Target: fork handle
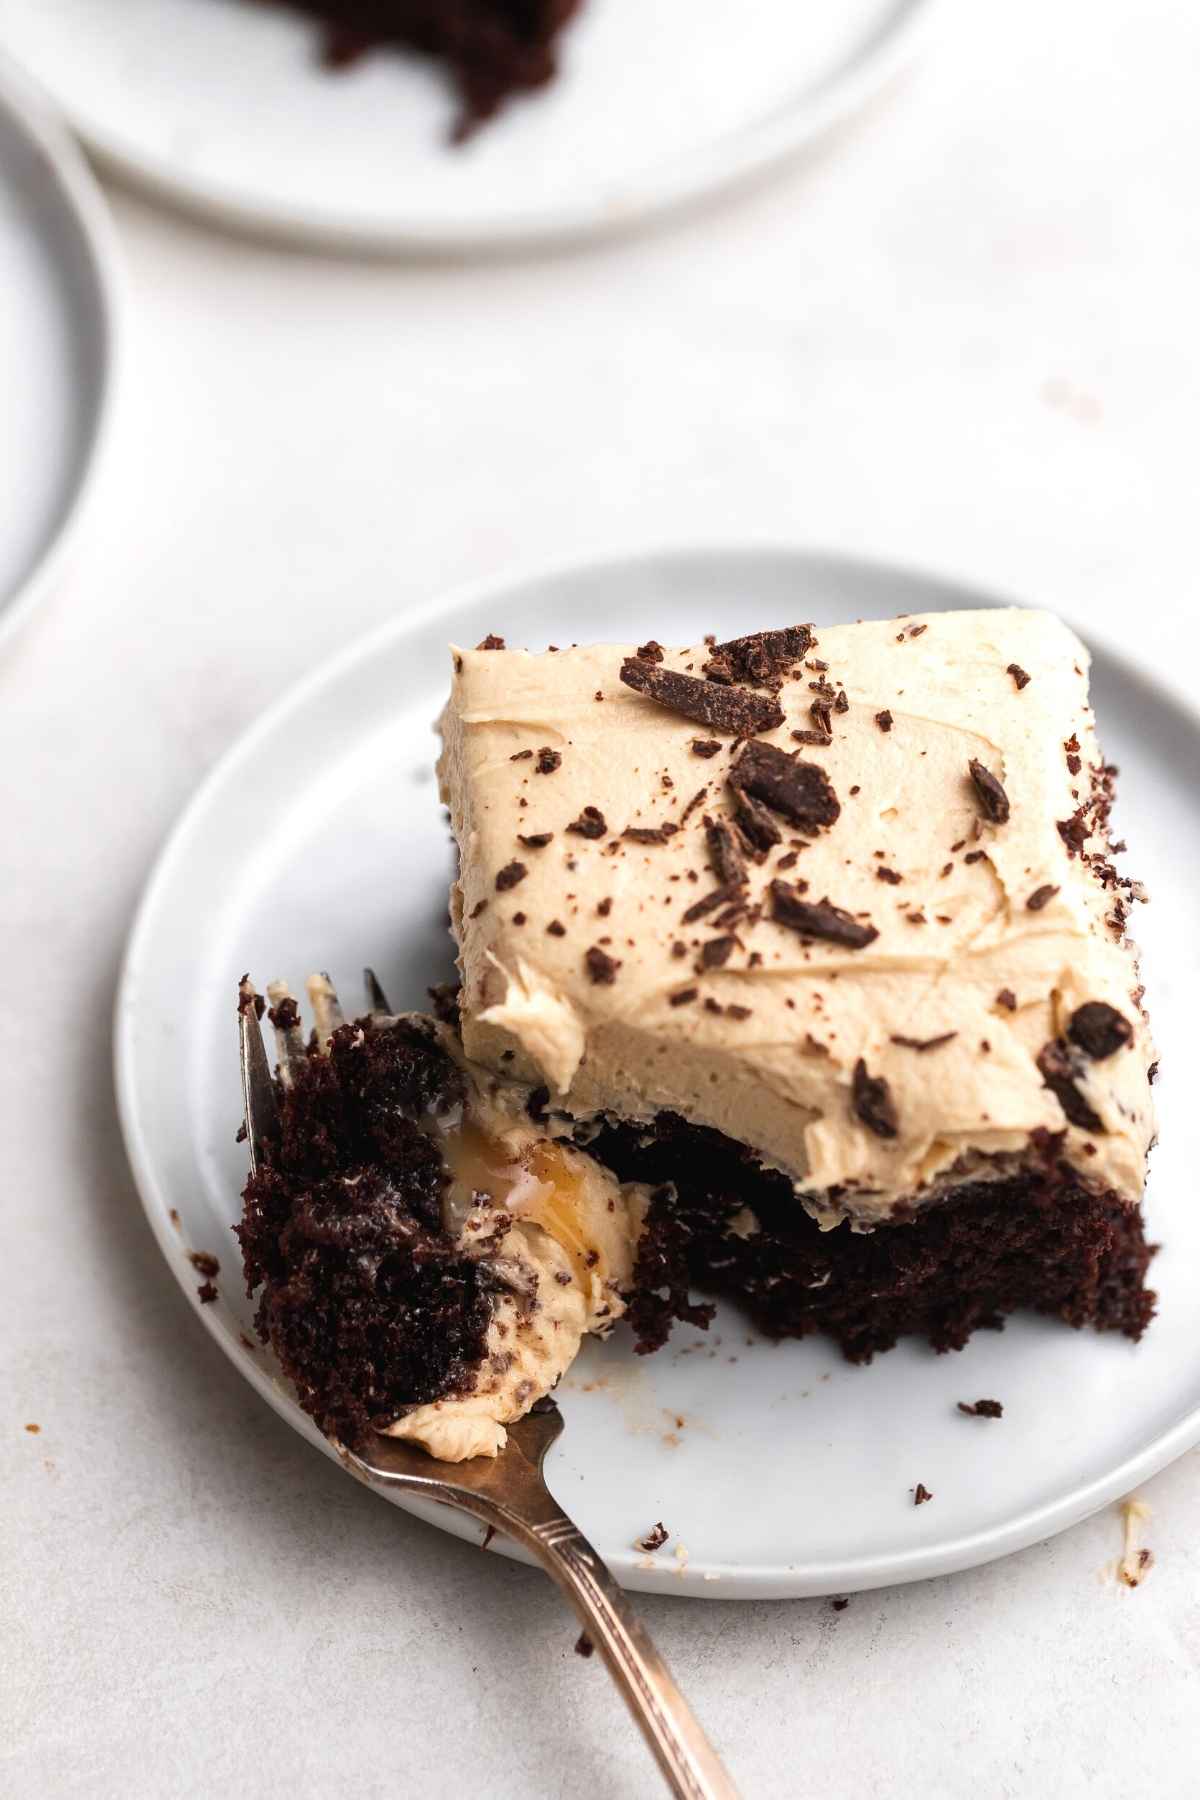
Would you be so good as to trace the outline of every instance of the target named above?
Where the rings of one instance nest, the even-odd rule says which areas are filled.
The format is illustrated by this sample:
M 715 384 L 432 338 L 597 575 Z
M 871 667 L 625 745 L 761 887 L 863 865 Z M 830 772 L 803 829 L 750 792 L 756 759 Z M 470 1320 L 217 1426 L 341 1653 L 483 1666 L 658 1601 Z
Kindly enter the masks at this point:
M 589 1637 L 604 1657 L 606 1665 L 673 1793 L 681 1800 L 738 1800 L 737 1792 L 696 1718 L 626 1596 L 595 1549 L 547 1493 L 546 1516 L 534 1523 L 499 1508 L 501 1529 L 527 1546 L 571 1602 Z

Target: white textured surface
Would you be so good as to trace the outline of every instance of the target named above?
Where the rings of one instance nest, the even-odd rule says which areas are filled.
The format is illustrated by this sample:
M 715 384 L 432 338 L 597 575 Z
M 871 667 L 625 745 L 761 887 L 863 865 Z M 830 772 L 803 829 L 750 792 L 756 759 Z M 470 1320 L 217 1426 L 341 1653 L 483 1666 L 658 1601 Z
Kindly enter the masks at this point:
M 927 65 L 890 104 L 803 172 L 658 237 L 562 260 L 466 270 L 324 264 L 223 241 L 119 201 L 134 276 L 133 387 L 107 514 L 71 584 L 0 665 L 0 916 L 10 1016 L 44 1022 L 44 1047 L 10 1060 L 0 1098 L 6 1169 L 3 1607 L 0 1786 L 24 1795 L 327 1794 L 653 1795 L 658 1789 L 598 1665 L 573 1656 L 573 1628 L 537 1575 L 456 1543 L 375 1502 L 293 1436 L 242 1383 L 188 1315 L 141 1220 L 115 1133 L 106 1018 L 127 916 L 158 842 L 200 774 L 276 688 L 363 627 L 465 575 L 641 538 L 803 537 L 945 566 L 1099 623 L 1133 617 L 1144 653 L 1168 671 L 1194 657 L 1194 428 L 1200 405 L 1200 240 L 1193 191 L 1200 139 L 1193 92 L 1200 24 L 1171 2 L 960 7 Z M 749 1796 L 1188 1795 L 1200 1688 L 1200 1456 L 1149 1485 L 1156 1566 L 1136 1593 L 1099 1580 L 1121 1543 L 1113 1514 L 982 1571 L 849 1603 L 645 1604 L 653 1627 Z M 451 1703 L 468 1719 L 446 1738 Z

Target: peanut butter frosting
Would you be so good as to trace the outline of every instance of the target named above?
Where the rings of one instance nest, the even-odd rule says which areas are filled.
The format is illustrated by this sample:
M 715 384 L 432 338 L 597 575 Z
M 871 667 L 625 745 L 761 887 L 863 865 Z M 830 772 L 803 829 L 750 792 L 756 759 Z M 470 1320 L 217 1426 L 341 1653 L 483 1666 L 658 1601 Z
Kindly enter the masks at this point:
M 1131 885 L 1113 867 L 1106 823 L 1112 782 L 1095 738 L 1084 646 L 1052 615 L 998 608 L 768 635 L 775 659 L 724 647 L 596 646 L 536 654 L 493 647 L 455 651 L 438 776 L 461 852 L 451 910 L 460 956 L 464 1047 L 472 1062 L 549 1092 L 552 1107 L 578 1120 L 601 1114 L 648 1120 L 663 1108 L 724 1132 L 791 1177 L 803 1204 L 824 1224 L 871 1225 L 903 1205 L 924 1205 L 964 1175 L 1005 1174 L 1050 1132 L 1085 1181 L 1137 1202 L 1155 1122 L 1147 1077 L 1153 1057 L 1125 921 Z

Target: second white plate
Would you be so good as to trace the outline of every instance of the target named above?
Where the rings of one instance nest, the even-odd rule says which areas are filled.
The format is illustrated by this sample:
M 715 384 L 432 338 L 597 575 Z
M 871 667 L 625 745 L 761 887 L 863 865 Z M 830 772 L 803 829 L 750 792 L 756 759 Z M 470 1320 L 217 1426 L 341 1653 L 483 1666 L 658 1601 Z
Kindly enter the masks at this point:
M 179 203 L 243 227 L 351 248 L 442 250 L 525 244 L 613 230 L 762 170 L 843 118 L 892 75 L 909 52 L 934 0 L 757 0 L 751 29 L 742 9 L 677 0 L 591 0 L 564 38 L 562 75 L 551 89 L 515 103 L 465 147 L 447 146 L 455 106 L 447 82 L 418 59 L 382 53 L 337 76 L 320 68 L 313 21 L 249 0 L 9 0 L 2 8 L 6 44 L 42 81 L 92 148 L 120 170 Z
M 1126 1491 L 1200 1438 L 1200 1209 L 1194 1201 L 1200 1113 L 1187 1099 L 1200 981 L 1193 898 L 1200 889 L 1200 719 L 1109 653 L 1097 652 L 1093 687 L 1106 750 L 1122 765 L 1118 822 L 1155 902 L 1136 919 L 1164 1074 L 1158 1090 L 1163 1126 L 1147 1208 L 1152 1232 L 1165 1245 L 1153 1268 L 1161 1312 L 1140 1346 L 1025 1317 L 947 1357 L 908 1342 L 867 1368 L 851 1368 L 825 1343 L 767 1344 L 727 1307 L 708 1336 L 680 1329 L 667 1352 L 638 1360 L 622 1338 L 588 1349 L 558 1391 L 568 1426 L 550 1471 L 561 1500 L 628 1586 L 712 1596 L 786 1597 L 881 1585 L 964 1568 L 1051 1535 Z M 156 868 L 131 939 L 116 1015 L 116 1074 L 126 1142 L 148 1216 L 171 1267 L 220 1345 L 281 1414 L 317 1444 L 324 1442 L 252 1343 L 233 1237 L 245 1156 L 233 1140 L 240 1116 L 234 1005 L 238 976 L 303 978 L 313 967 L 328 967 L 349 1002 L 363 963 L 373 963 L 395 1005 L 421 1006 L 427 984 L 451 971 L 446 905 L 452 853 L 433 781 L 432 721 L 447 687 L 448 640 L 473 643 L 494 629 L 514 643 L 681 641 L 809 618 L 824 622 L 995 603 L 985 595 L 883 567 L 784 551 L 660 555 L 542 576 L 442 603 L 358 645 L 274 707 L 221 764 L 188 809 Z M 201 1306 L 188 1249 L 214 1251 L 223 1263 L 218 1303 Z M 661 1518 L 675 1536 L 651 1566 L 632 1548 L 635 1537 Z M 962 1418 L 954 1403 L 983 1395 L 1001 1398 L 1005 1417 L 995 1424 Z M 459 1515 L 399 1500 L 463 1537 L 479 1532 Z M 914 1509 L 911 1490 L 920 1480 L 935 1501 Z M 681 1541 L 689 1555 L 681 1575 L 671 1551 Z

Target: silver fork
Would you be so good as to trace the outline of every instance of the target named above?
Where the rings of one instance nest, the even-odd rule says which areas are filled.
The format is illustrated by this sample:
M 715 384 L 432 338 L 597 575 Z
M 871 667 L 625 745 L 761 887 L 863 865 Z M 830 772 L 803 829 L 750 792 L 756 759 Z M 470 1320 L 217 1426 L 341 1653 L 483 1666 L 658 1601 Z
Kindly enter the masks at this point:
M 418 1446 L 373 1433 L 365 1451 L 335 1446 L 345 1467 L 366 1485 L 405 1490 L 463 1511 L 524 1546 L 555 1581 L 579 1617 L 588 1640 L 597 1648 L 674 1794 L 689 1800 L 738 1800 L 734 1787 L 643 1625 L 603 1560 L 553 1498 L 542 1473 L 546 1452 L 563 1431 L 562 1414 L 548 1398 L 509 1430 L 507 1445 L 500 1455 L 452 1465 L 437 1462 Z M 240 1058 L 250 1170 L 256 1170 L 279 1133 L 278 1102 L 258 1019 L 254 988 L 243 982 L 239 1010 Z M 333 985 L 325 974 L 307 984 L 321 1043 L 343 1020 Z M 280 1079 L 286 1086 L 305 1051 L 302 1029 L 276 1030 Z M 364 971 L 370 1013 L 379 1018 L 394 1017 L 373 971 Z M 271 986 L 272 999 L 286 991 Z

